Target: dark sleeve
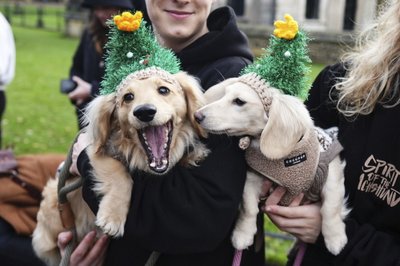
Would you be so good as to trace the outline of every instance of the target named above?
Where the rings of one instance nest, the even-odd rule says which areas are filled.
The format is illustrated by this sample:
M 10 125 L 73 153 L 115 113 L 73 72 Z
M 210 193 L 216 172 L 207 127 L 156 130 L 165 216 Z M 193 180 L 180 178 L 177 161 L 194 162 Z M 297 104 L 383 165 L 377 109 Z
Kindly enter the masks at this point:
M 93 212 L 94 213 L 96 214 L 98 210 L 99 200 L 100 200 L 96 195 L 92 189 L 93 185 L 94 185 L 94 181 L 91 174 L 92 169 L 93 169 L 88 156 L 85 149 L 79 155 L 78 159 L 77 160 L 77 167 L 79 172 L 83 179 L 83 186 L 82 191 L 83 197 L 86 202 Z
M 70 71 L 70 79 L 73 76 L 77 76 L 86 81 L 91 83 L 91 95 L 93 98 L 99 95 L 100 81 L 96 70 L 94 69 L 88 70 L 87 62 L 91 62 L 93 68 L 97 67 L 97 54 L 94 47 L 92 47 L 93 43 L 90 35 L 87 29 L 83 33 L 78 46 L 73 57 L 72 64 Z
M 91 82 L 91 96 L 94 97 L 98 96 L 100 93 L 100 82 L 97 80 L 95 80 Z
M 336 257 L 329 253 L 325 246 L 322 234 L 321 233 L 315 245 L 308 245 L 304 260 L 303 261 L 304 265 L 328 265 L 326 261 L 333 260 L 335 265 L 347 266 L 354 265 L 369 265 L 373 266 L 388 265 L 400 265 L 400 236 L 383 231 L 379 231 L 370 224 L 360 224 L 355 220 L 348 217 L 345 221 L 346 225 L 346 234 L 348 238 L 348 242 L 342 252 Z M 333 91 L 331 95 L 329 94 L 332 88 L 338 79 L 345 76 L 345 70 L 342 64 L 338 64 L 329 66 L 322 70 L 313 83 L 309 98 L 307 99 L 306 104 L 317 125 L 325 128 L 338 125 L 339 116 L 334 103 L 335 96 Z
M 348 238 L 348 242 L 340 254 L 336 257 L 333 255 L 326 249 L 322 235 L 320 235 L 317 241 L 314 245 L 307 245 L 307 251 L 303 260 L 303 265 L 334 265 L 347 266 L 360 265 L 377 266 L 386 265 L 391 266 L 396 265 L 400 265 L 400 238 L 398 235 L 376 230 L 372 225 L 368 224 L 361 225 L 353 219 L 349 218 L 345 220 L 346 226 L 346 234 Z M 328 264 L 328 260 L 333 263 Z
M 224 58 L 216 61 L 212 64 L 208 65 L 201 71 L 197 74 L 201 81 L 201 85 L 204 90 L 206 90 L 212 86 L 217 84 L 229 78 L 235 77 L 239 76 L 241 70 L 252 62 L 244 57 L 235 56 L 237 57 L 231 57 L 228 59 Z
M 212 151 L 200 167 L 186 168 L 178 166 L 172 169 L 166 176 L 153 176 L 142 172 L 134 174 L 134 184 L 130 209 L 125 226 L 125 237 L 136 240 L 144 249 L 155 250 L 165 253 L 201 252 L 215 249 L 229 234 L 238 213 L 238 208 L 241 200 L 246 174 L 246 166 L 243 152 L 238 147 L 238 139 L 224 136 L 210 136 L 207 145 Z M 97 210 L 97 203 L 90 188 L 90 182 L 85 182 L 84 189 L 84 197 L 88 202 L 92 209 Z M 78 159 L 78 165 L 81 175 L 87 175 L 90 171 L 90 163 L 81 155 Z
M 78 46 L 74 54 L 72 61 L 72 65 L 70 69 L 70 78 L 72 78 L 72 76 L 77 76 L 81 78 L 83 78 L 84 73 L 84 46 L 85 42 L 88 37 L 88 33 L 86 29 L 83 33 Z
M 323 128 L 327 128 L 337 126 L 339 117 L 336 109 L 335 98 L 336 96 L 333 87 L 341 77 L 344 77 L 345 71 L 342 64 L 337 64 L 325 67 L 318 75 L 314 81 L 310 90 L 309 96 L 305 103 L 310 113 L 313 118 L 316 125 Z
M 337 259 L 339 265 L 367 265 L 371 266 L 390 265 L 400 265 L 400 238 L 398 235 L 376 230 L 371 224 L 365 224 L 361 225 L 351 218 L 346 221 L 346 231 L 349 241 L 342 252 L 340 254 Z

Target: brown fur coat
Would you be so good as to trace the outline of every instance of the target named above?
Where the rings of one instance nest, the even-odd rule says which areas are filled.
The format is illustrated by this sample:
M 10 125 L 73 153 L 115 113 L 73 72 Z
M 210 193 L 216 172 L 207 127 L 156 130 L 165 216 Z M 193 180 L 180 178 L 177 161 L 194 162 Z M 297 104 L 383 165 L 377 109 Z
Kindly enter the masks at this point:
M 0 178 L 0 217 L 10 223 L 18 234 L 27 235 L 31 235 L 36 225 L 36 217 L 40 203 L 40 199 L 33 198 L 24 187 L 10 179 L 12 178 L 6 176 Z M 65 159 L 65 155 L 59 154 L 36 154 L 34 155 L 29 155 L 17 156 L 18 170 L 20 179 L 25 182 L 31 185 L 35 188 L 41 191 L 49 178 L 54 177 L 58 166 Z

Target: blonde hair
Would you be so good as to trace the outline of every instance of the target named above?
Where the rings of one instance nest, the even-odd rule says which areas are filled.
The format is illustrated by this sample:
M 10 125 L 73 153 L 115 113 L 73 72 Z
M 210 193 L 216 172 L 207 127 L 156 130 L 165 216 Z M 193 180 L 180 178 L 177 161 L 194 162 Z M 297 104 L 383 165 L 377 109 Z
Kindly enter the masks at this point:
M 354 50 L 346 54 L 343 59 L 345 63 L 347 72 L 347 76 L 334 86 L 338 91 L 338 98 L 337 107 L 339 111 L 347 117 L 354 117 L 359 114 L 364 115 L 371 113 L 377 103 L 381 104 L 385 107 L 392 107 L 398 105 L 400 101 L 399 89 L 400 81 L 400 0 L 394 0 L 391 5 L 390 0 L 383 4 L 375 23 L 358 37 Z

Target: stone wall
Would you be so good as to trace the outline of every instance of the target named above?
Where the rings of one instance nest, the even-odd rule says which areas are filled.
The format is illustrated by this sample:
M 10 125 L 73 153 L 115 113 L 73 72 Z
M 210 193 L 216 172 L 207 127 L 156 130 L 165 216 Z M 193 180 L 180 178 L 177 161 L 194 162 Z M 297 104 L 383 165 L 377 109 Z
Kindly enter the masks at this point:
M 309 34 L 311 40 L 309 44 L 310 57 L 314 63 L 331 64 L 337 62 L 346 50 L 353 46 L 354 42 L 351 33 L 335 33 L 313 32 Z M 265 48 L 272 32 L 273 28 L 265 25 L 253 25 L 246 23 L 239 23 L 239 28 L 248 36 L 251 48 L 252 48 L 256 56 L 260 55 L 262 48 Z
M 318 18 L 306 18 L 306 6 L 307 0 L 245 0 L 245 5 L 244 16 L 238 17 L 239 25 L 249 38 L 252 47 L 256 55 L 261 52 L 260 48 L 265 47 L 271 33 L 273 22 L 277 19 L 283 19 L 284 14 L 288 13 L 292 15 L 303 29 L 307 31 L 312 39 L 310 43 L 310 56 L 314 62 L 325 64 L 329 64 L 338 61 L 344 52 L 354 45 L 351 35 L 364 30 L 370 25 L 373 20 L 378 6 L 381 0 L 356 0 L 356 12 L 351 20 L 354 21 L 353 28 L 345 28 L 344 23 L 346 4 L 347 0 L 320 0 L 318 10 Z M 214 8 L 220 6 L 227 4 L 228 0 L 216 0 Z M 348 18 L 351 15 L 347 14 Z

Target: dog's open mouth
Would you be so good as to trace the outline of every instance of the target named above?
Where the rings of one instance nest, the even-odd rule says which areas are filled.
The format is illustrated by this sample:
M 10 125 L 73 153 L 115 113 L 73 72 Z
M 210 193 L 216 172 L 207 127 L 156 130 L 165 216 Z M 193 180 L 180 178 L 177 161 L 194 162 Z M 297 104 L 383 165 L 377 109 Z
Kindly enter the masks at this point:
M 161 173 L 165 172 L 168 168 L 169 164 L 169 152 L 173 128 L 171 120 L 165 124 L 158 126 L 149 126 L 144 128 L 139 131 L 139 138 L 146 152 L 150 169 L 157 173 Z

